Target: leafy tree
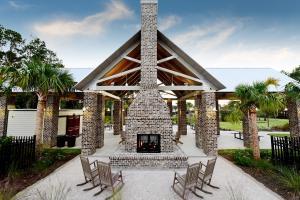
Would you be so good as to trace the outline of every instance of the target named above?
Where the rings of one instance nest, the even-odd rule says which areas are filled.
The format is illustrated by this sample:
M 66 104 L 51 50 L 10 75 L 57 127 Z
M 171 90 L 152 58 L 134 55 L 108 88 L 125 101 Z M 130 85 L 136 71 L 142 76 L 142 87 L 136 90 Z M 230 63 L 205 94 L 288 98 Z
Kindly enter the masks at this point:
M 30 41 L 27 45 L 24 46 L 23 52 L 24 56 L 27 61 L 32 60 L 40 60 L 46 63 L 52 64 L 57 66 L 58 67 L 63 67 L 62 62 L 61 60 L 57 58 L 57 56 L 53 51 L 48 49 L 45 42 L 41 40 L 38 38 L 34 38 L 34 39 Z
M 250 145 L 253 150 L 253 155 L 254 159 L 260 159 L 260 153 L 258 137 L 258 130 L 256 122 L 257 120 L 257 109 L 268 110 L 268 111 L 277 112 L 284 104 L 282 95 L 277 93 L 270 93 L 268 90 L 269 86 L 278 86 L 278 80 L 270 78 L 263 82 L 256 82 L 251 85 L 242 84 L 238 86 L 235 91 L 235 95 L 240 99 L 241 103 L 241 110 L 245 113 L 249 113 L 249 124 L 251 139 L 251 145 Z
M 50 92 L 57 93 L 63 93 L 67 91 L 74 85 L 74 81 L 71 75 L 67 71 L 52 64 L 46 63 L 42 61 L 37 59 L 33 59 L 22 63 L 21 67 L 17 69 L 12 67 L 6 67 L 6 72 L 8 77 L 13 85 L 20 87 L 24 91 L 31 92 L 35 92 L 38 98 L 38 101 L 36 117 L 36 123 L 35 134 L 37 138 L 37 145 L 42 145 L 42 134 L 44 117 L 44 113 L 46 106 L 47 97 Z
M 298 66 L 290 73 L 286 72 L 282 72 L 284 73 L 294 79 L 295 79 L 295 82 L 292 82 L 286 85 L 285 89 L 286 97 L 287 95 L 287 100 L 299 100 L 300 98 L 300 66 Z
M 222 110 L 225 112 L 225 116 L 224 117 L 225 121 L 230 122 L 234 124 L 240 123 L 240 120 L 241 122 L 243 116 L 243 112 L 241 110 L 241 103 L 238 101 L 231 101 L 227 104 L 229 105 L 224 106 Z
M 23 52 L 24 42 L 23 38 L 22 38 L 21 34 L 9 29 L 7 29 L 0 25 L 0 67 L 9 65 L 12 66 L 18 67 L 23 57 L 22 52 Z

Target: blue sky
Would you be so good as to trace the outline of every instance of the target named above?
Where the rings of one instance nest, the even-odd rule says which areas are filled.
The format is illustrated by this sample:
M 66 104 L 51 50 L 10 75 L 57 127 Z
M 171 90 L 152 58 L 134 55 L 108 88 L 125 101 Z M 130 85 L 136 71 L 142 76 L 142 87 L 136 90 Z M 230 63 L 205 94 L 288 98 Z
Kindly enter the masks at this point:
M 190 0 L 159 0 L 159 22 L 160 30 L 164 33 L 204 67 L 270 67 L 280 70 L 290 70 L 300 64 L 300 0 L 294 0 Z M 48 46 L 57 53 L 67 67 L 95 67 L 112 53 L 140 28 L 140 9 L 139 0 L 53 0 L 49 1 L 43 0 L 0 0 L 0 24 L 20 32 L 27 39 L 37 36 L 46 41 Z

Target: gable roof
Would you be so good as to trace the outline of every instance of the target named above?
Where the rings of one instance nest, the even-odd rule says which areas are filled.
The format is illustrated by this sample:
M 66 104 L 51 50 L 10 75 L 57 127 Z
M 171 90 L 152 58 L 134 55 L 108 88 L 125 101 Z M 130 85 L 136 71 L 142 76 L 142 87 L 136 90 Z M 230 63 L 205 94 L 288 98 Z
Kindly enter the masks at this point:
M 207 71 L 219 80 L 227 87 L 217 92 L 234 92 L 236 87 L 240 84 L 250 84 L 257 81 L 263 81 L 270 77 L 275 78 L 279 80 L 279 85 L 277 88 L 273 87 L 270 88 L 270 91 L 277 92 L 283 92 L 285 85 L 291 82 L 296 82 L 295 80 L 284 74 L 274 69 L 270 68 L 205 68 Z M 93 68 L 66 68 L 73 76 L 76 82 L 81 81 L 87 75 L 93 71 Z
M 162 42 L 163 43 L 170 49 L 175 52 L 181 58 L 183 62 L 187 63 L 197 74 L 194 74 L 201 80 L 205 79 L 209 84 L 213 85 L 215 90 L 225 89 L 225 86 L 195 61 L 177 46 L 169 39 L 163 34 L 159 31 L 158 32 L 158 43 Z M 76 84 L 75 89 L 79 90 L 83 90 L 101 74 L 106 71 L 109 66 L 118 58 L 123 55 L 126 51 L 134 45 L 140 42 L 141 38 L 141 32 L 139 31 L 110 56 L 102 63 L 91 72 L 79 82 Z

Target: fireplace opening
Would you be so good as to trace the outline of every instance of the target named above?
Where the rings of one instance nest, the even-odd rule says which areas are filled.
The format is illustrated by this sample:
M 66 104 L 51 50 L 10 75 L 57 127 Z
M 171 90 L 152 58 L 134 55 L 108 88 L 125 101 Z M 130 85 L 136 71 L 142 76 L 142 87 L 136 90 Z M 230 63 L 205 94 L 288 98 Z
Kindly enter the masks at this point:
M 137 137 L 137 152 L 140 153 L 159 153 L 161 152 L 160 145 L 160 135 L 158 134 L 138 134 Z

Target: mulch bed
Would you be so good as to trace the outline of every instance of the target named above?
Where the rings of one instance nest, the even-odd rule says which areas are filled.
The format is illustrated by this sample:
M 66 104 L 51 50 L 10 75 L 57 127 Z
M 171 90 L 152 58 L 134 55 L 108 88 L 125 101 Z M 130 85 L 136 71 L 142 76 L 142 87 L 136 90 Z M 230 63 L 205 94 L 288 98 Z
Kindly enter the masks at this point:
M 55 162 L 48 168 L 47 169 L 40 172 L 34 172 L 30 170 L 29 170 L 22 172 L 15 178 L 9 183 L 8 177 L 4 178 L 0 178 L 0 188 L 8 188 L 11 193 L 16 194 L 31 185 L 42 179 L 50 174 L 58 168 L 70 160 L 77 156 L 78 155 L 68 155 L 62 160 L 60 160 Z
M 271 170 L 265 170 L 259 169 L 252 167 L 247 167 L 235 165 L 237 166 L 243 170 L 245 172 L 250 175 L 258 181 L 265 185 L 267 187 L 274 192 L 278 194 L 282 197 L 287 200 L 293 200 L 293 197 L 291 192 L 285 187 L 282 184 L 278 179 L 278 174 L 275 172 Z M 234 163 L 232 157 L 227 155 L 221 155 L 225 158 L 233 163 Z

